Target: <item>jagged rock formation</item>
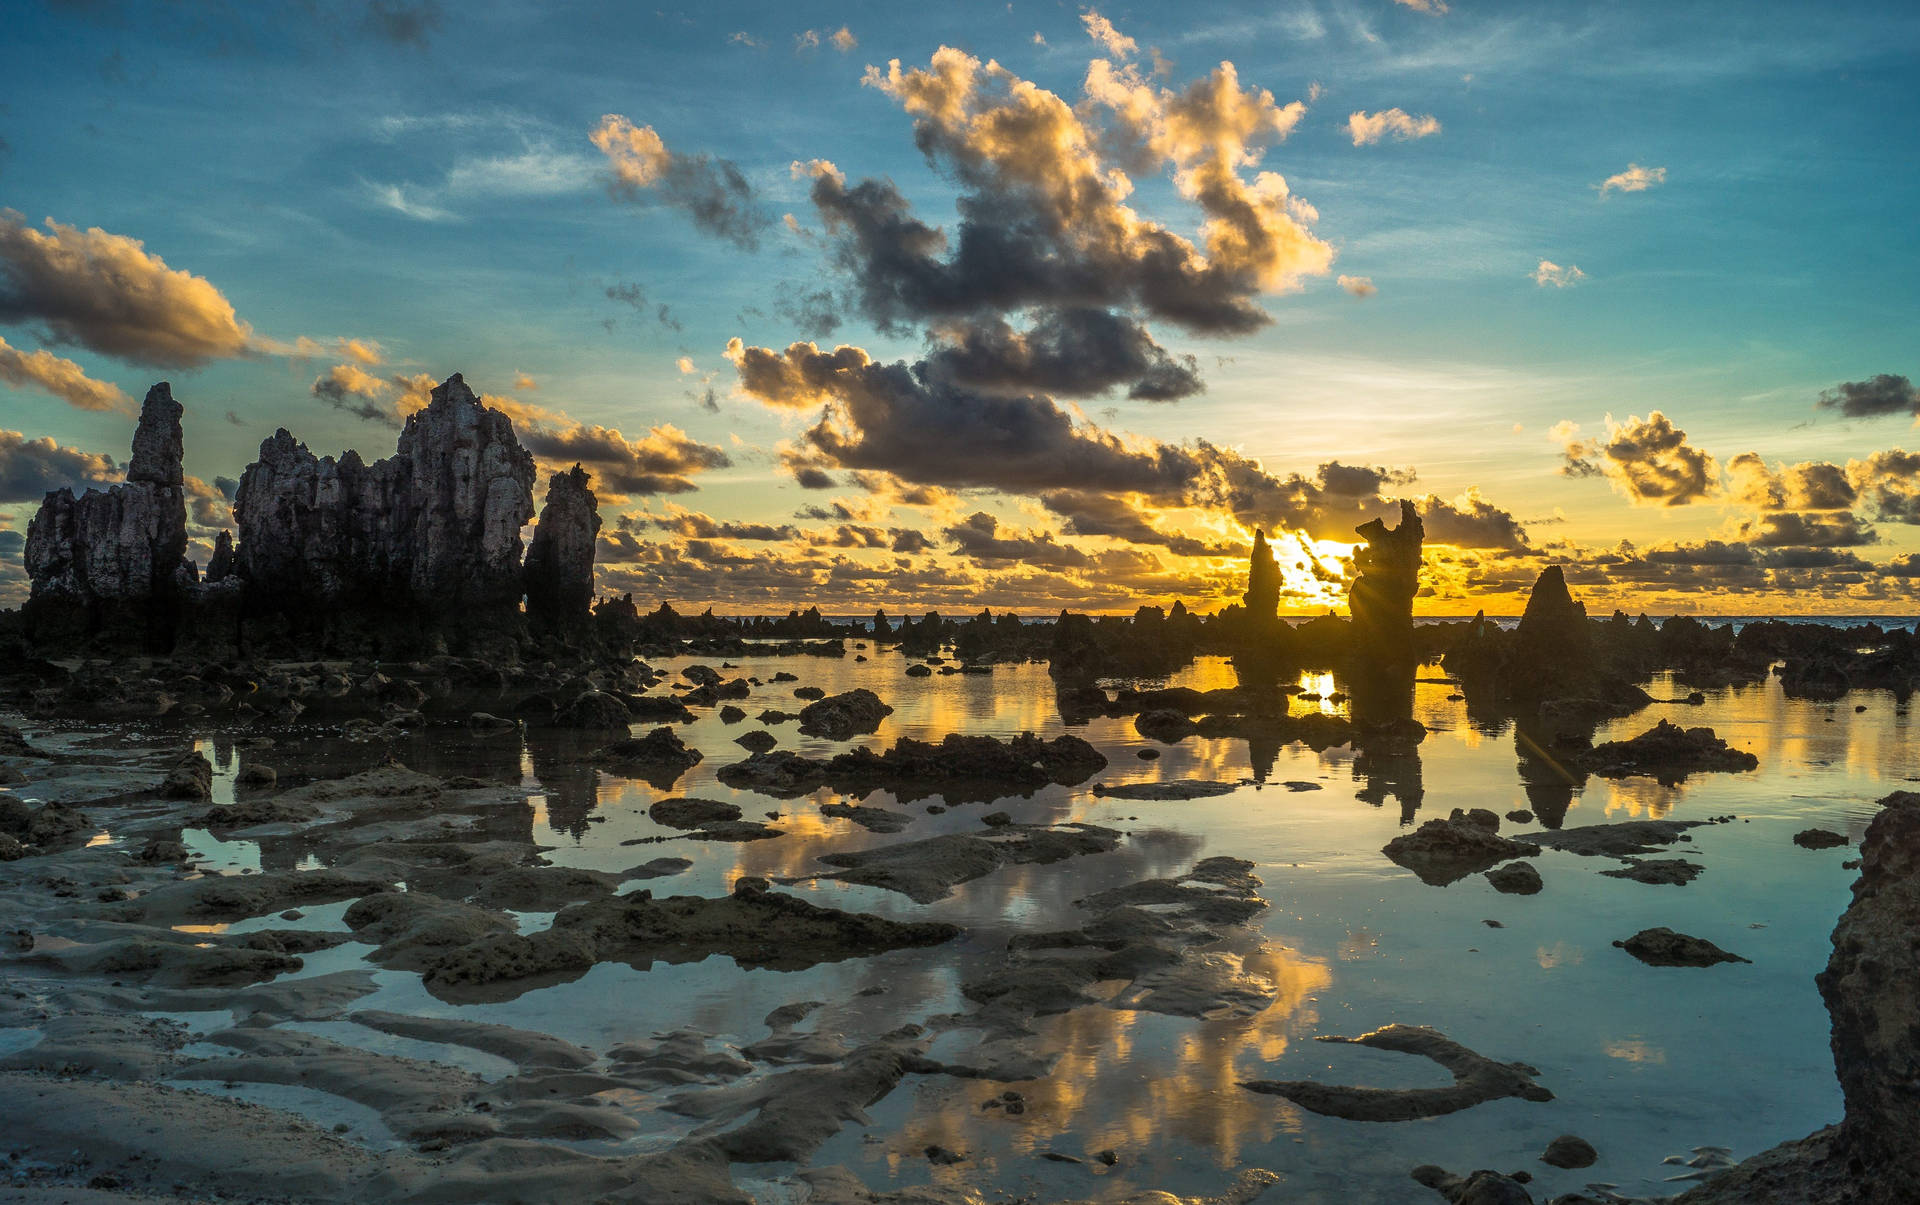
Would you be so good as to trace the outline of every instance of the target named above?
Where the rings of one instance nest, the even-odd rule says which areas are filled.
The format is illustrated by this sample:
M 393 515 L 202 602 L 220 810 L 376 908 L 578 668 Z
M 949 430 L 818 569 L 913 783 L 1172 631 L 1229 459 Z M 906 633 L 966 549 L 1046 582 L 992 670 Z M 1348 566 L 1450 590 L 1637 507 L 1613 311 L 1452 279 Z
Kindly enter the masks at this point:
M 1377 661 L 1410 662 L 1415 658 L 1412 616 L 1413 600 L 1418 590 L 1425 527 L 1411 501 L 1402 500 L 1400 526 L 1389 530 L 1382 520 L 1375 519 L 1355 529 L 1367 543 L 1355 551 L 1354 561 L 1358 573 L 1348 592 L 1356 651 Z
M 1556 565 L 1543 569 L 1531 593 L 1516 633 L 1516 651 L 1521 664 L 1556 665 L 1565 673 L 1590 673 L 1594 663 L 1592 642 L 1585 606 L 1571 597 L 1562 568 Z
M 165 651 L 171 647 L 180 597 L 194 578 L 194 569 L 185 557 L 187 545 L 183 466 L 182 406 L 172 398 L 169 384 L 161 381 L 149 391 L 142 406 L 125 483 L 101 491 L 89 489 L 77 499 L 67 487 L 49 493 L 29 525 L 24 553 L 32 588 L 26 610 L 27 632 L 40 644 L 71 644 L 95 637 L 105 643 Z
M 530 627 L 539 635 L 576 632 L 590 623 L 594 592 L 594 548 L 601 521 L 588 473 L 577 463 L 571 470 L 550 476 L 546 501 L 528 551 L 524 567 L 526 610 Z
M 242 476 L 234 508 L 240 535 L 234 562 L 247 587 L 249 612 L 283 616 L 294 629 L 340 638 L 353 629 L 421 633 L 456 615 L 460 634 L 477 634 L 511 621 L 523 590 L 520 529 L 533 515 L 534 460 L 517 442 L 508 416 L 484 407 L 457 373 L 433 390 L 430 405 L 408 418 L 395 455 L 368 465 L 352 450 L 335 459 L 317 457 L 282 428 L 262 444 L 260 457 Z
M 1281 573 L 1262 530 L 1257 530 L 1250 557 L 1248 583 L 1243 598 L 1248 618 L 1255 623 L 1270 623 L 1276 618 L 1281 584 Z

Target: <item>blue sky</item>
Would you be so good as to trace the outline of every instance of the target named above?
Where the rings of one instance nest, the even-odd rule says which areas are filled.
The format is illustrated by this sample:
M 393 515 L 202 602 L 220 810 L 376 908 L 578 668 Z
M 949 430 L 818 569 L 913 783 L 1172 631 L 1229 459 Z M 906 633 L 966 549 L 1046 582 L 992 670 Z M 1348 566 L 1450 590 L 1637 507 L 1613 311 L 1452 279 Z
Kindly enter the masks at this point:
M 845 300 L 845 268 L 792 163 L 828 159 L 851 179 L 891 178 L 925 222 L 952 228 L 960 188 L 950 163 L 929 163 L 899 99 L 861 81 L 868 64 L 925 68 L 939 46 L 954 46 L 1078 105 L 1090 61 L 1107 56 L 1174 91 L 1220 64 L 1306 113 L 1260 162 L 1317 212 L 1306 226 L 1335 252 L 1330 269 L 1258 297 L 1272 322 L 1238 337 L 1146 324 L 1171 353 L 1195 356 L 1206 391 L 1169 405 L 1109 394 L 1070 399 L 1089 424 L 1173 445 L 1200 438 L 1309 481 L 1325 461 L 1417 470 L 1397 491 L 1455 500 L 1470 488 L 1526 528 L 1526 546 L 1462 551 L 1443 612 L 1506 593 L 1545 563 L 1616 546 L 1793 548 L 1740 535 L 1768 511 L 1726 476 L 1684 500 L 1636 494 L 1632 466 L 1589 451 L 1586 476 L 1566 476 L 1569 422 L 1589 437 L 1658 409 L 1722 470 L 1743 451 L 1775 464 L 1846 463 L 1917 444 L 1911 412 L 1848 421 L 1815 399 L 1841 383 L 1915 374 L 1920 128 L 1912 120 L 1920 10 L 1898 4 L 1453 4 L 1443 13 L 1395 2 L 1100 6 L 1132 54 L 1112 57 L 1075 5 L 712 5 L 655 11 L 614 4 L 17 4 L 0 55 L 0 201 L 27 227 L 99 228 L 212 285 L 260 344 L 187 367 L 108 353 L 50 327 L 0 281 L 0 333 L 18 353 L 47 350 L 134 398 L 165 377 L 188 407 L 189 472 L 235 478 L 264 436 L 283 424 L 318 449 L 385 453 L 395 432 L 312 393 L 348 338 L 381 348 L 374 377 L 463 372 L 476 389 L 535 407 L 553 427 L 617 428 L 632 442 L 667 424 L 731 459 L 677 495 L 630 494 L 603 514 L 662 515 L 670 504 L 719 518 L 794 525 L 794 540 L 687 549 L 683 536 L 639 522 L 644 552 L 607 550 L 609 583 L 726 602 L 726 565 L 812 560 L 812 577 L 770 578 L 748 598 L 842 589 L 852 566 L 898 570 L 904 592 L 988 596 L 1010 568 L 1029 578 L 1001 602 L 1119 604 L 1091 578 L 1125 552 L 1141 593 L 1220 594 L 1228 558 L 1187 558 L 1074 531 L 1019 489 L 966 488 L 935 506 L 885 505 L 835 469 L 837 489 L 806 490 L 781 465 L 813 415 L 743 393 L 724 348 L 851 343 L 886 361 L 926 354 L 925 328 L 882 330 Z M 1595 592 L 1713 611 L 1706 587 L 1835 609 L 1906 610 L 1915 578 L 1873 571 L 1920 550 L 1920 511 L 1865 501 L 1883 483 L 1863 467 L 1844 562 L 1797 569 L 1771 552 L 1733 577 L 1591 579 Z M 659 189 L 610 194 L 610 161 L 587 137 L 608 113 L 654 129 L 673 154 L 735 164 L 764 216 L 754 251 L 702 231 Z M 123 460 L 131 418 L 80 409 L 18 373 L 0 380 L 0 428 Z M 1030 566 L 1001 547 L 980 558 L 942 533 L 972 511 L 1091 556 L 1087 566 Z M 933 546 L 907 566 L 893 549 L 833 550 L 800 512 L 835 500 L 869 527 L 926 531 Z M 1201 219 L 1167 170 L 1133 170 L 1131 206 L 1191 238 Z M 1254 520 L 1133 499 L 1162 526 L 1244 541 Z M 1395 109 L 1438 131 L 1356 145 L 1349 116 Z M 800 312 L 820 289 L 837 291 L 832 331 Z M 1633 164 L 1652 173 L 1644 189 L 1601 188 Z M 0 511 L 22 530 L 32 502 L 9 498 Z M 1376 292 L 1357 298 L 1336 278 L 1367 278 Z

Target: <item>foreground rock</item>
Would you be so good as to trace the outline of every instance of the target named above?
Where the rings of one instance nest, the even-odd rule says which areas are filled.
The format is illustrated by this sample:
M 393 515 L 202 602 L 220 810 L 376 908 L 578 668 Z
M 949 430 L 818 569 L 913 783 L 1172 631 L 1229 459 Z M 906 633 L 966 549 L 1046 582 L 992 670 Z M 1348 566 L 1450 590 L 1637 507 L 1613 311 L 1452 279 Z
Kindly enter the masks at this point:
M 1476 1170 L 1463 1176 L 1450 1173 L 1438 1166 L 1429 1164 L 1414 1168 L 1410 1174 L 1412 1179 L 1438 1193 L 1452 1205 L 1533 1205 L 1532 1199 L 1521 1180 L 1489 1169 Z
M 862 688 L 829 697 L 818 698 L 800 711 L 799 729 L 802 733 L 840 741 L 875 731 L 881 721 L 894 710 L 871 691 Z
M 899 892 L 922 904 L 947 897 L 955 885 L 978 878 L 1009 864 L 1044 864 L 1114 849 L 1122 835 L 1115 830 L 1084 824 L 1057 827 L 1002 825 L 980 834 L 957 833 L 863 850 L 825 854 L 819 860 L 841 869 L 805 878 L 830 879 L 881 887 Z
M 1833 1022 L 1831 1043 L 1846 1112 L 1841 1123 L 1757 1156 L 1675 1199 L 1676 1205 L 1717 1205 L 1761 1201 L 1790 1205 L 1890 1205 L 1911 1200 L 1913 1185 L 1920 1182 L 1920 1127 L 1914 1126 L 1914 1085 L 1920 1084 L 1920 1005 L 1920 949 L 1912 939 L 1920 929 L 1920 797 L 1905 792 L 1881 801 L 1888 806 L 1870 824 L 1861 848 L 1862 872 L 1853 889 L 1853 900 L 1834 929 L 1831 959 L 1816 980 Z
M 813 905 L 801 899 L 768 891 L 764 880 L 741 879 L 730 897 L 677 896 L 655 901 L 647 891 L 574 905 L 557 913 L 550 928 L 529 934 L 496 934 L 445 952 L 427 965 L 423 982 L 438 995 L 468 999 L 511 999 L 532 986 L 576 978 L 600 962 L 620 961 L 644 970 L 656 960 L 682 963 L 725 954 L 745 968 L 798 969 L 899 948 L 940 944 L 960 934 L 957 927 L 942 923 L 905 923 Z
M 1358 1121 L 1402 1121 L 1440 1116 L 1508 1096 L 1539 1102 L 1553 1100 L 1552 1092 L 1535 1082 L 1536 1069 L 1523 1063 L 1501 1063 L 1476 1053 L 1431 1028 L 1395 1024 L 1357 1037 L 1321 1036 L 1318 1041 L 1353 1044 L 1428 1057 L 1453 1074 L 1455 1083 L 1446 1087 L 1410 1089 L 1380 1089 L 1329 1084 L 1317 1081 L 1242 1081 L 1241 1086 L 1255 1092 L 1281 1096 L 1313 1112 Z
M 1056 1047 L 1039 1051 L 1032 1042 L 1032 1020 L 1103 1001 L 1111 1008 L 1220 1019 L 1253 1017 L 1272 1005 L 1280 985 L 1249 967 L 1266 948 L 1250 922 L 1267 907 L 1249 861 L 1214 856 L 1175 878 L 1142 880 L 1075 901 L 1090 918 L 1080 928 L 1013 937 L 1005 966 L 966 979 L 960 991 L 981 1008 L 955 1024 L 984 1027 L 991 1036 L 957 1073 L 1000 1079 L 1025 1079 L 1044 1074 L 1062 1052 Z M 1116 980 L 1124 985 L 1115 993 L 1097 989 Z
M 670 728 L 660 726 L 643 737 L 623 740 L 599 748 L 592 755 L 592 761 L 617 773 L 641 779 L 661 790 L 669 789 L 684 773 L 702 760 L 703 754 L 690 747 Z
M 720 769 L 717 776 L 727 786 L 787 798 L 809 794 L 823 787 L 861 797 L 875 790 L 887 790 L 904 802 L 939 793 L 951 802 L 994 799 L 1013 794 L 1029 794 L 1046 784 L 1077 785 L 1107 766 L 1107 759 L 1087 741 L 1066 734 L 1045 742 L 1028 732 L 1004 742 L 992 737 L 949 734 L 937 745 L 902 737 L 883 754 L 862 747 L 827 759 L 812 759 L 787 751 L 764 752 Z
M 1425 884 L 1444 886 L 1508 860 L 1539 855 L 1539 846 L 1501 837 L 1492 828 L 1456 809 L 1452 817 L 1427 821 L 1412 833 L 1403 834 L 1389 842 L 1381 851 L 1391 860 L 1416 874 Z
M 1584 768 L 1604 777 L 1648 776 L 1670 786 L 1697 772 L 1746 772 L 1758 768 L 1758 759 L 1751 753 L 1731 748 L 1708 727 L 1684 729 L 1663 719 L 1650 729 L 1629 740 L 1606 742 L 1593 748 L 1579 759 Z

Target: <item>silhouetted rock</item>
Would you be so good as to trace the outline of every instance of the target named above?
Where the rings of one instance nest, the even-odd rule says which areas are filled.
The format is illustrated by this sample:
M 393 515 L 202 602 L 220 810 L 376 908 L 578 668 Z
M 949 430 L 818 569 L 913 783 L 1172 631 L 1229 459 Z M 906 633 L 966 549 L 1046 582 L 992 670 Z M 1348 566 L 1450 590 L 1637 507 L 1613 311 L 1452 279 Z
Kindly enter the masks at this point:
M 1463 1176 L 1452 1174 L 1437 1165 L 1427 1164 L 1414 1168 L 1410 1174 L 1414 1180 L 1438 1193 L 1451 1205 L 1533 1205 L 1532 1197 L 1522 1183 L 1510 1176 L 1488 1169 L 1480 1169 Z
M 1412 608 L 1419 586 L 1424 528 L 1412 501 L 1402 500 L 1400 526 L 1389 530 L 1381 520 L 1373 520 L 1355 529 L 1366 543 L 1354 552 L 1354 563 L 1358 572 L 1348 591 L 1356 656 L 1379 662 L 1411 662 L 1414 658 Z
M 875 731 L 880 722 L 894 710 L 870 690 L 860 688 L 837 695 L 818 699 L 799 711 L 800 729 L 805 734 L 837 740 Z
M 1520 861 L 1486 871 L 1485 876 L 1491 885 L 1500 893 L 1529 895 L 1539 893 L 1543 888 L 1543 880 L 1536 868 L 1527 862 Z
M 1429 885 L 1443 886 L 1511 859 L 1539 855 L 1540 847 L 1501 837 L 1494 831 L 1457 812 L 1452 818 L 1428 820 L 1414 831 L 1394 838 L 1382 850 L 1389 859 L 1410 870 Z
M 533 514 L 533 460 L 516 439 L 508 416 L 483 406 L 457 373 L 433 390 L 430 405 L 407 418 L 395 455 L 366 465 L 354 450 L 336 459 L 317 457 L 282 428 L 261 444 L 260 458 L 243 473 L 233 508 L 240 533 L 236 562 L 247 583 L 249 611 L 286 617 L 294 631 L 334 638 L 364 632 L 412 641 L 433 632 L 474 640 L 514 621 L 523 589 L 520 530 Z
M 1555 1167 L 1566 1169 L 1579 1169 L 1592 1166 L 1598 1160 L 1598 1153 L 1589 1142 L 1572 1134 L 1562 1134 L 1553 1139 L 1540 1157 L 1541 1161 Z
M 1270 624 L 1276 619 L 1282 579 L 1277 562 L 1265 538 L 1264 531 L 1256 530 L 1249 561 L 1248 583 L 1243 598 L 1248 619 L 1255 624 Z
M 1841 847 L 1848 844 L 1848 840 L 1844 834 L 1820 828 L 1811 828 L 1797 832 L 1793 838 L 1795 844 L 1803 848 L 1819 850 Z
M 1579 758 L 1583 767 L 1604 777 L 1649 776 L 1671 785 L 1696 772 L 1737 772 L 1757 769 L 1758 761 L 1754 754 L 1731 748 L 1708 727 L 1684 729 L 1663 719 L 1650 729 L 1628 740 L 1607 742 L 1597 746 Z
M 629 731 L 633 716 L 625 703 L 618 698 L 605 692 L 589 690 L 581 693 L 554 714 L 551 720 L 556 726 L 590 732 L 624 735 Z
M 573 633 L 582 630 L 589 622 L 594 594 L 594 554 L 601 522 L 587 472 L 577 463 L 571 470 L 551 475 L 546 499 L 524 563 L 524 583 L 528 624 L 536 635 Z
M 788 751 L 763 752 L 719 769 L 717 776 L 726 786 L 786 797 L 808 794 L 824 785 L 855 796 L 885 788 L 905 802 L 937 792 L 952 801 L 997 798 L 1012 794 L 1028 794 L 1049 782 L 1075 786 L 1107 766 L 1106 757 L 1081 738 L 1063 735 L 1046 742 L 1027 732 L 1004 742 L 992 737 L 949 734 L 938 745 L 903 737 L 884 753 L 860 747 L 824 760 L 808 758 Z
M 1613 945 L 1624 950 L 1647 965 L 1667 967 L 1704 967 L 1726 962 L 1745 963 L 1749 960 L 1724 950 L 1708 940 L 1677 932 L 1665 926 L 1642 930 L 1624 941 L 1615 941 Z
M 23 611 L 28 639 L 43 647 L 75 646 L 96 636 L 111 647 L 160 652 L 171 650 L 180 600 L 196 573 L 185 557 L 187 542 L 182 460 L 181 405 L 172 398 L 169 384 L 161 381 L 147 393 L 136 429 L 126 482 L 101 491 L 90 488 L 77 499 L 67 487 L 48 493 L 28 526 L 23 554 L 31 591 Z

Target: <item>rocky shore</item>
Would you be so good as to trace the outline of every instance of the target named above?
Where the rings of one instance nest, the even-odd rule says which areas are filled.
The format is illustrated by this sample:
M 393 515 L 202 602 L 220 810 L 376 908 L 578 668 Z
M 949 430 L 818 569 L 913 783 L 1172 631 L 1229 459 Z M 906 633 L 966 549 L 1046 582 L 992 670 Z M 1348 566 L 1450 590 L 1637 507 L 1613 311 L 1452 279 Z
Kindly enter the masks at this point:
M 239 477 L 233 519 L 204 570 L 189 560 L 180 404 L 163 383 L 146 396 L 124 484 L 47 496 L 24 544 L 32 596 L 1 624 L 0 760 L 0 1029 L 27 1036 L 0 1048 L 0 1124 L 23 1191 L 263 1199 L 747 1201 L 760 1164 L 786 1164 L 813 1201 L 982 1201 L 963 1178 L 878 1195 L 814 1156 L 903 1084 L 1036 1084 L 1070 1053 L 1049 1020 L 1103 1009 L 1220 1025 L 1258 1019 L 1283 998 L 1259 867 L 1236 851 L 1151 867 L 1127 861 L 1141 830 L 1086 808 L 1199 809 L 1270 782 L 1283 749 L 1326 751 L 1349 760 L 1360 801 L 1401 806 L 1377 865 L 1421 891 L 1491 889 L 1508 902 L 1567 882 L 1561 854 L 1648 893 L 1686 887 L 1710 865 L 1689 842 L 1731 817 L 1564 823 L 1571 800 L 1591 782 L 1745 781 L 1761 760 L 1711 729 L 1641 712 L 1704 706 L 1705 691 L 1776 678 L 1788 699 L 1830 701 L 1871 688 L 1905 704 L 1920 681 L 1920 644 L 1904 629 L 1589 617 L 1557 566 L 1540 575 L 1519 625 L 1413 623 L 1424 534 L 1416 511 L 1360 527 L 1348 618 L 1281 621 L 1273 553 L 1256 538 L 1243 602 L 1209 616 L 1146 605 L 1129 618 L 972 616 L 830 623 L 814 608 L 760 620 L 685 615 L 596 594 L 597 499 L 583 468 L 552 474 L 535 524 L 533 457 L 456 373 L 408 421 L 390 458 L 320 457 L 281 429 Z M 1860 875 L 1821 979 L 1846 1120 L 1721 1173 L 1679 1201 L 1898 1202 L 1920 1176 L 1914 1117 L 1920 795 L 1886 798 L 1860 846 Z M 603 972 L 705 963 L 792 972 L 951 950 L 953 1010 L 856 1024 L 857 1001 L 784 1002 L 751 1040 L 677 1028 L 595 1049 L 535 1029 L 459 1017 L 456 1007 L 506 1003 Z M 1266 1076 L 1222 1081 L 1235 1095 L 1342 1121 L 1389 1124 L 1554 1097 L 1549 1073 L 1410 1020 L 1320 1040 L 1429 1059 L 1455 1083 L 1400 1090 Z M 1416 676 L 1439 665 L 1476 730 L 1510 733 L 1528 808 L 1422 814 L 1428 725 L 1413 715 Z M 900 733 L 900 713 L 924 692 L 1041 662 L 1045 731 Z M 1091 867 L 1099 889 L 1042 905 L 994 943 L 934 910 L 994 876 L 1060 877 Z M 602 775 L 647 787 L 645 854 L 592 868 L 565 864 L 533 819 L 577 840 L 592 822 Z M 1606 956 L 1683 976 L 1737 972 L 1749 956 L 1665 925 L 1625 926 Z M 377 1141 L 355 1141 L 280 1109 L 189 1088 L 313 1092 L 353 1106 Z M 1525 1177 L 1424 1166 L 1413 1178 L 1453 1202 L 1530 1201 Z M 1137 777 L 1138 767 L 1201 747 L 1232 749 L 1252 770 Z M 416 1015 L 364 1005 L 391 976 L 409 976 L 442 1012 Z M 742 852 L 722 892 L 675 889 L 711 849 Z M 1230 658 L 1233 686 L 1167 685 L 1197 657 Z M 192 846 L 209 841 L 252 849 L 255 873 L 218 873 Z M 1248 1168 L 1215 1200 L 1251 1200 L 1281 1174 Z M 371 1036 L 466 1051 L 467 1064 L 416 1058 Z M 833 690 L 763 659 L 836 663 Z M 1345 692 L 1323 698 L 1301 686 L 1302 671 L 1332 672 Z M 1806 851 L 1846 846 L 1847 834 L 1804 829 Z M 1552 1167 L 1581 1166 L 1583 1140 L 1566 1134 Z M 929 1141 L 929 1165 L 964 1166 L 967 1153 Z M 1664 671 L 1690 693 L 1656 700 L 1645 685 Z M 1086 735 L 1136 742 L 1123 766 Z M 640 1115 L 677 1120 L 642 1144 Z M 726 725 L 724 753 L 693 735 Z M 195 1031 L 176 1016 L 227 1015 Z

